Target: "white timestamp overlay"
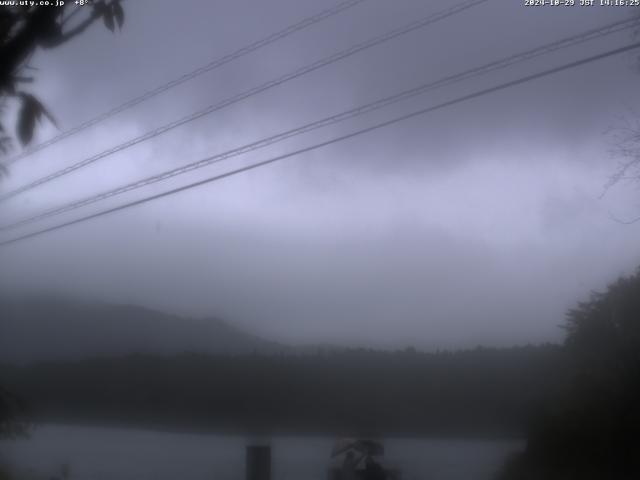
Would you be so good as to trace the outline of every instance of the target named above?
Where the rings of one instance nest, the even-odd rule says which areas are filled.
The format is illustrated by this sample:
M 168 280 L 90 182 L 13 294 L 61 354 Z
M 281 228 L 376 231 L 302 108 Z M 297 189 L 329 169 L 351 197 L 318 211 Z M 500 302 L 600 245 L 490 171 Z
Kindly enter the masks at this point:
M 0 6 L 19 6 L 30 7 L 45 6 L 60 7 L 64 7 L 69 0 L 0 0 Z
M 640 0 L 523 0 L 524 6 L 532 7 L 541 6 L 570 7 L 640 7 Z

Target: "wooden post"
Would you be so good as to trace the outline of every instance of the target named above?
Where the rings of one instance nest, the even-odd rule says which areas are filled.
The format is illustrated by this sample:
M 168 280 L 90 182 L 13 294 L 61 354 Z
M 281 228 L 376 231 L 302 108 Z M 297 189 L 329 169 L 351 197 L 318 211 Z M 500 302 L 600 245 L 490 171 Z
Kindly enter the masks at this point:
M 266 445 L 251 445 L 246 447 L 246 480 L 271 480 L 271 447 Z

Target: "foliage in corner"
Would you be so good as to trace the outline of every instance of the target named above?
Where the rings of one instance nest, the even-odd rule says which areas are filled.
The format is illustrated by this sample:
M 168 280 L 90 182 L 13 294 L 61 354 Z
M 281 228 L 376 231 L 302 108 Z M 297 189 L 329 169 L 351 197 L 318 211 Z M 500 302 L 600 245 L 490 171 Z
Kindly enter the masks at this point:
M 106 28 L 113 32 L 116 28 L 121 29 L 124 23 L 125 13 L 120 0 L 98 0 L 85 7 L 79 8 L 70 2 L 64 8 L 48 6 L 0 6 L 0 156 L 6 156 L 13 149 L 16 138 L 23 148 L 32 142 L 38 124 L 44 117 L 57 126 L 53 116 L 39 99 L 31 93 L 24 90 L 25 85 L 32 83 L 34 79 L 30 72 L 29 60 L 37 49 L 50 49 L 58 47 L 75 38 L 97 21 L 102 20 Z M 17 117 L 14 135 L 10 130 L 6 123 L 8 101 L 18 102 Z M 6 173 L 6 168 L 0 164 L 0 176 Z M 79 14 L 85 17 L 80 19 L 74 19 Z

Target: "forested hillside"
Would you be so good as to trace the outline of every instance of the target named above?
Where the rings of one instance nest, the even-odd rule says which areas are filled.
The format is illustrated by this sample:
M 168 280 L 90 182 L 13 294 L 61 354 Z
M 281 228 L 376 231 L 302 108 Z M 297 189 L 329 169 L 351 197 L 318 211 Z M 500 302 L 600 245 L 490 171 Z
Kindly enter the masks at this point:
M 541 346 L 504 349 L 477 349 L 468 351 L 425 354 L 410 349 L 398 352 L 355 350 L 307 355 L 266 355 L 210 356 L 191 354 L 172 356 L 135 355 L 118 358 L 105 358 L 63 363 L 45 363 L 22 367 L 5 365 L 0 370 L 0 376 L 7 387 L 28 401 L 34 419 L 96 423 L 105 421 L 171 428 L 190 428 L 224 430 L 263 430 L 321 432 L 369 432 L 414 434 L 520 434 L 538 405 L 558 394 L 564 383 L 564 355 L 558 346 Z

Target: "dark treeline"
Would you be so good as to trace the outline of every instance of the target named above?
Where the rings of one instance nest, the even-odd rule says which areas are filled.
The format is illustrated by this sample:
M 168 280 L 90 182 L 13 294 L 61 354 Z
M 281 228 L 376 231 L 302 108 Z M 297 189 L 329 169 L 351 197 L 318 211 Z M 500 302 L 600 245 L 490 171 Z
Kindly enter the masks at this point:
M 500 349 L 479 349 L 450 353 L 420 353 L 410 349 L 399 352 L 380 352 L 365 350 L 322 352 L 312 355 L 242 355 L 234 356 L 187 354 L 172 356 L 135 355 L 117 358 L 98 358 L 73 362 L 0 367 L 0 378 L 7 387 L 27 401 L 35 421 L 107 422 L 164 428 L 190 428 L 220 430 L 260 430 L 302 432 L 350 432 L 396 434 L 519 435 L 535 411 L 535 407 L 557 396 L 565 383 L 564 353 L 559 346 L 548 345 Z

